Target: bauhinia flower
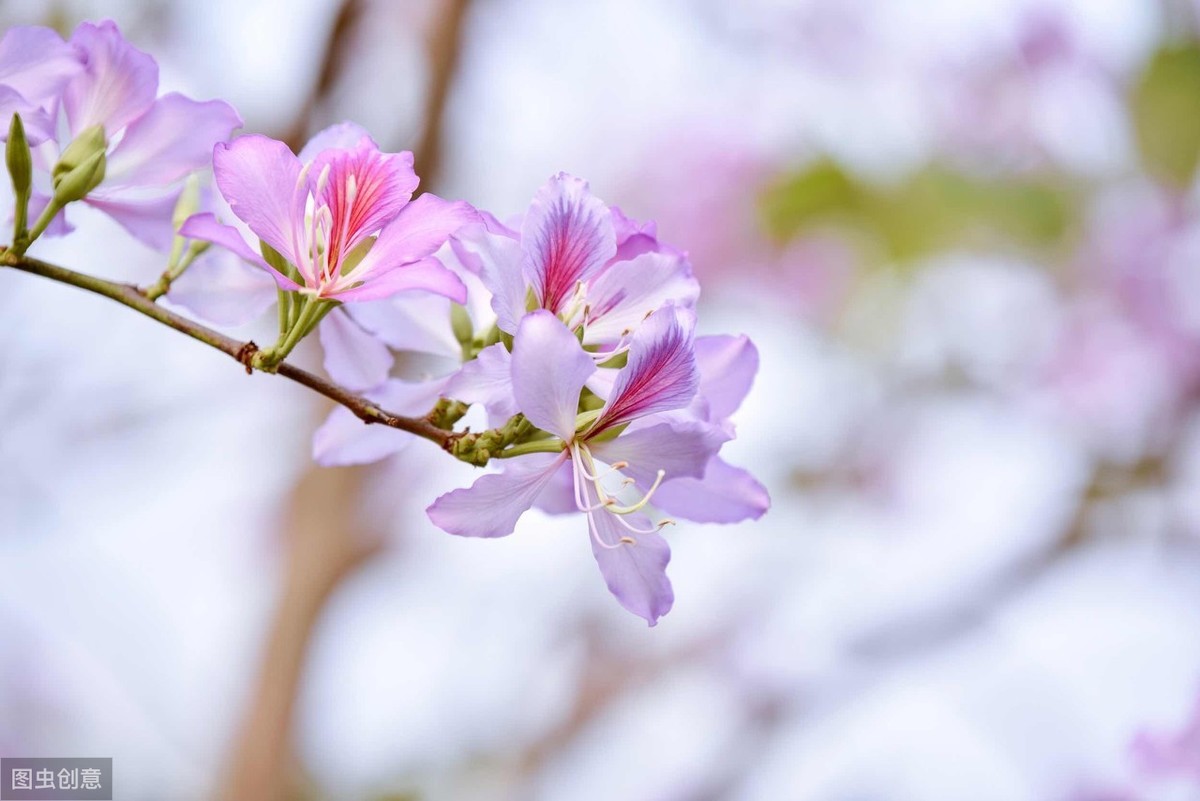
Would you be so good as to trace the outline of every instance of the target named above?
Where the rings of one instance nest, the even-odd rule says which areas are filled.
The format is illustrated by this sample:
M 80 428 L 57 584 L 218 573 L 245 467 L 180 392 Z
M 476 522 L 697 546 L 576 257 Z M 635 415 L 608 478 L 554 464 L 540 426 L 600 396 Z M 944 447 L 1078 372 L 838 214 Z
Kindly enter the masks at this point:
M 226 140 L 243 122 L 235 110 L 223 100 L 195 101 L 175 92 L 157 98 L 158 66 L 154 59 L 125 40 L 113 22 L 82 23 L 69 40 L 83 65 L 62 87 L 61 103 L 51 103 L 50 120 L 55 121 L 59 105 L 65 112 L 64 138 L 49 141 L 35 151 L 35 159 L 50 168 L 51 187 L 35 187 L 30 208 L 30 217 L 37 217 L 30 240 L 48 229 L 51 234 L 70 230 L 60 213 L 68 203 L 81 200 L 109 215 L 140 240 L 161 251 L 170 248 L 175 234 L 172 219 L 182 180 L 192 172 L 208 167 L 214 143 Z M 58 57 L 45 67 L 48 76 L 59 72 Z
M 526 419 L 546 434 L 500 455 L 513 459 L 501 472 L 480 477 L 471 487 L 442 495 L 427 511 L 434 524 L 455 535 L 494 538 L 511 534 L 521 516 L 548 490 L 563 468 L 568 469 L 575 511 L 585 516 L 595 558 L 611 592 L 623 606 L 653 625 L 673 604 L 673 591 L 665 573 L 670 549 L 658 530 L 671 521 L 650 522 L 649 506 L 659 488 L 680 477 L 701 478 L 710 459 L 728 436 L 720 427 L 700 422 L 656 418 L 664 413 L 687 407 L 695 397 L 700 380 L 693 350 L 692 313 L 667 304 L 647 318 L 623 349 L 628 364 L 620 370 L 608 399 L 599 409 L 579 411 L 586 402 L 585 384 L 597 369 L 594 357 L 582 348 L 576 334 L 549 310 L 538 310 L 522 318 L 513 342 L 511 365 L 514 396 Z M 636 477 L 654 476 L 647 487 L 632 498 L 625 497 Z
M 268 369 L 279 361 L 338 304 L 383 299 L 403 291 L 422 290 L 462 302 L 467 298 L 462 281 L 431 256 L 456 229 L 476 219 L 478 214 L 466 202 L 450 202 L 428 193 L 411 200 L 418 183 L 411 153 L 385 154 L 358 126 L 339 125 L 320 133 L 296 156 L 284 143 L 259 135 L 244 136 L 217 146 L 213 158 L 216 184 L 232 211 L 259 240 L 258 248 L 249 245 L 237 229 L 219 222 L 212 214 L 197 215 L 186 222 L 180 234 L 226 247 L 248 262 L 268 272 L 280 290 L 281 339 L 258 366 Z

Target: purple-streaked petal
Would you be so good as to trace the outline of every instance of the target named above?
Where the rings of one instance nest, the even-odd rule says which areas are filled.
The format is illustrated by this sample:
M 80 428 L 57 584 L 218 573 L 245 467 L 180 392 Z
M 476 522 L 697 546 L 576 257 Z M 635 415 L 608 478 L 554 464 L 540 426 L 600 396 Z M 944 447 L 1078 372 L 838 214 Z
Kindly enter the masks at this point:
M 269 274 L 279 288 L 290 291 L 295 291 L 301 289 L 296 283 L 276 270 L 248 245 L 242 235 L 236 228 L 220 223 L 212 213 L 203 213 L 194 215 L 186 220 L 179 230 L 180 235 L 192 239 L 206 241 L 224 248 L 228 250 L 243 260 L 264 270 Z
M 756 348 L 749 338 L 744 335 L 736 336 L 722 335 L 698 337 L 695 341 L 696 360 L 700 376 L 699 394 L 707 401 L 711 420 L 715 422 L 727 419 L 738 409 L 749 391 L 759 367 L 759 356 Z
M 227 140 L 233 130 L 243 125 L 240 116 L 227 102 L 216 100 L 203 102 L 192 100 L 175 92 L 157 99 L 147 112 L 129 125 L 123 138 L 108 157 L 105 179 L 106 186 L 163 186 L 171 184 L 191 172 L 208 166 L 212 159 L 214 144 Z
M 605 430 L 644 416 L 687 406 L 695 395 L 699 382 L 692 337 L 693 318 L 690 312 L 667 305 L 655 312 L 642 323 L 631 339 L 627 365 L 619 372 L 610 397 L 591 433 L 595 435 Z
M 301 162 L 284 143 L 259 135 L 243 135 L 228 143 L 217 143 L 213 153 L 214 176 L 219 189 L 235 215 L 245 223 L 250 230 L 293 264 L 300 266 L 293 245 L 294 228 L 303 225 L 303 213 L 297 202 L 297 186 L 302 170 Z
M 567 441 L 574 437 L 580 393 L 586 381 L 596 369 L 593 361 L 582 348 L 576 338 L 561 321 L 548 311 L 540 310 L 527 315 L 522 321 L 514 338 L 512 357 L 512 376 L 514 393 L 519 408 L 534 425 Z
M 462 201 L 450 202 L 431 194 L 426 193 L 405 206 L 383 230 L 362 261 L 342 279 L 348 284 L 358 281 L 371 282 L 390 271 L 409 263 L 425 259 L 438 250 L 457 229 L 478 219 L 477 214 L 470 205 Z M 455 277 L 454 281 L 461 291 L 446 295 L 459 303 L 465 302 L 465 286 Z M 439 291 L 435 288 L 427 287 L 432 291 Z
M 64 41 L 58 33 L 50 28 L 38 26 L 14 26 L 8 30 L 0 41 L 0 85 L 9 88 L 32 104 L 39 105 L 54 98 L 70 78 L 82 72 L 83 65 L 73 47 Z
M 221 250 L 210 250 L 201 256 L 178 278 L 172 284 L 167 297 L 173 303 L 189 310 L 199 317 L 214 324 L 233 326 L 246 324 L 260 317 L 277 299 L 276 285 L 265 272 L 246 263 L 232 253 Z
M 646 253 L 628 261 L 618 262 L 610 266 L 589 285 L 587 292 L 589 309 L 584 344 L 615 343 L 623 336 L 635 331 L 647 316 L 667 303 L 686 308 L 693 306 L 699 296 L 700 288 L 686 260 L 669 254 Z
M 671 515 L 702 523 L 730 523 L 759 518 L 770 508 L 770 497 L 767 489 L 747 471 L 730 465 L 717 456 L 709 462 L 703 478 L 679 478 L 662 484 L 652 498 L 651 503 Z
M 613 257 L 616 251 L 616 241 L 609 209 L 589 192 L 587 182 L 560 172 L 548 181 L 536 194 L 522 225 L 522 245 L 524 252 L 524 271 L 534 289 L 541 306 L 557 314 L 573 295 L 578 282 L 587 280 Z
M 111 197 L 91 195 L 84 199 L 87 204 L 102 211 L 117 222 L 139 241 L 159 251 L 165 252 L 171 247 L 175 234 L 173 215 L 177 203 L 179 192 L 175 191 L 167 195 L 149 199 L 125 199 L 118 196 Z
M 339 308 L 332 311 L 319 325 L 319 335 L 324 353 L 325 370 L 334 381 L 357 391 L 378 387 L 386 382 L 394 362 L 393 356 L 387 346 L 362 328 L 346 314 L 345 310 Z
M 413 435 L 382 425 L 367 425 L 344 407 L 339 406 L 330 415 L 322 426 L 315 432 L 313 440 L 313 459 L 323 466 L 340 466 L 375 462 L 402 450 L 416 439 Z M 444 386 L 443 380 L 415 383 L 390 380 L 379 389 L 366 393 L 367 397 L 388 411 L 399 414 L 420 415 L 432 408 Z
M 608 589 L 625 609 L 643 618 L 652 626 L 671 609 L 674 599 L 673 589 L 665 571 L 670 559 L 670 549 L 665 539 L 657 533 L 641 533 L 631 534 L 607 512 L 600 511 L 594 514 L 598 534 L 607 544 L 618 543 L 622 537 L 631 536 L 636 542 L 620 544 L 616 547 L 604 547 L 591 537 L 592 550 Z M 650 528 L 650 522 L 644 515 L 637 513 L 625 516 L 627 521 L 638 528 Z
M 665 422 L 643 428 L 627 430 L 612 441 L 588 443 L 592 454 L 608 463 L 627 462 L 629 466 L 625 471 L 646 489 L 652 483 L 658 470 L 663 470 L 667 479 L 686 477 L 701 478 L 704 474 L 706 466 L 729 436 L 718 428 L 699 423 Z
M 328 149 L 316 154 L 308 175 L 318 204 L 329 207 L 331 217 L 328 250 L 337 265 L 357 245 L 392 221 L 408 203 L 419 182 L 413 170 L 413 156 L 411 152 L 392 154 L 381 153 L 368 138 L 352 149 Z M 426 256 L 435 251 L 436 247 L 405 260 L 411 261 Z M 437 245 L 446 239 L 444 235 Z
M 492 424 L 499 424 L 513 416 L 519 411 L 513 391 L 511 363 L 511 355 L 502 343 L 497 343 L 480 351 L 476 358 L 466 363 L 450 381 L 446 389 L 447 396 L 470 404 L 482 403 L 488 411 Z
M 460 279 L 435 259 L 428 258 L 415 262 L 401 264 L 369 276 L 360 286 L 333 290 L 327 294 L 330 298 L 345 302 L 373 301 L 386 298 L 401 292 L 417 290 L 437 294 L 461 303 L 466 300 L 466 288 Z
M 485 475 L 474 482 L 470 488 L 454 490 L 441 496 L 427 509 L 427 513 L 434 524 L 449 533 L 461 536 L 489 538 L 502 537 L 512 533 L 521 515 L 527 511 L 566 458 L 565 452 L 557 454 L 533 454 L 516 458 L 505 464 L 503 472 Z
M 468 269 L 477 270 L 484 286 L 492 295 L 491 306 L 497 317 L 497 324 L 502 331 L 513 335 L 526 308 L 526 283 L 521 271 L 522 255 L 521 244 L 515 239 L 505 234 L 492 232 L 486 224 L 475 224 L 463 228 L 452 237 L 451 244 L 454 252 Z
M 106 20 L 98 25 L 85 22 L 77 27 L 70 41 L 83 56 L 86 69 L 67 83 L 64 94 L 64 103 L 71 133 L 75 135 L 94 124 L 102 125 L 110 138 L 147 110 L 154 101 L 158 84 L 158 65 L 150 55 L 134 47 L 122 36 L 115 23 Z
M 340 149 L 347 150 L 352 149 L 363 143 L 364 138 L 369 145 L 377 147 L 365 128 L 353 122 L 346 121 L 329 126 L 316 134 L 304 145 L 298 156 L 301 162 L 305 164 L 311 162 L 323 151 L 333 149 Z

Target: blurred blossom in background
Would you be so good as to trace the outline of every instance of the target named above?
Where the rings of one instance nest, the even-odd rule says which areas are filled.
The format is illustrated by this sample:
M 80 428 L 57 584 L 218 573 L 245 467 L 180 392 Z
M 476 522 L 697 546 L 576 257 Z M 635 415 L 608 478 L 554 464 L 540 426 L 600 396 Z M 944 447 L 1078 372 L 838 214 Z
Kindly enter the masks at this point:
M 469 482 L 472 471 L 419 443 L 381 466 L 352 472 L 311 467 L 309 434 L 329 410 L 314 394 L 256 375 L 114 306 L 23 274 L 0 276 L 0 755 L 113 757 L 120 799 L 211 798 L 262 741 L 255 726 L 286 734 L 286 798 L 841 801 L 1142 801 L 1200 799 L 1200 50 L 1200 4 L 1187 0 L 705 0 L 557 2 L 550 0 L 186 0 L 8 0 L 0 23 L 73 26 L 107 16 L 161 62 L 163 90 L 230 100 L 253 130 L 295 142 L 342 118 L 362 122 L 386 150 L 414 149 L 424 187 L 507 215 L 521 212 L 547 176 L 564 169 L 689 252 L 703 285 L 701 325 L 752 336 L 763 358 L 728 458 L 754 468 L 775 502 L 759 523 L 672 529 L 676 609 L 653 631 L 611 602 L 585 548 L 554 519 L 532 512 L 505 543 L 462 540 L 436 531 L 422 510 L 440 490 Z M 87 272 L 144 284 L 160 272 L 159 257 L 83 208 L 73 238 L 39 244 L 38 255 Z M 233 333 L 270 341 L 270 320 Z

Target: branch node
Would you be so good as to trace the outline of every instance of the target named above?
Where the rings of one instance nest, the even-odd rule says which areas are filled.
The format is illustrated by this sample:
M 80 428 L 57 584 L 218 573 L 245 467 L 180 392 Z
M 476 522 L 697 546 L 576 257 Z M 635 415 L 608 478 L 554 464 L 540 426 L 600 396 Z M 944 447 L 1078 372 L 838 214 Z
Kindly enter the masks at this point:
M 244 367 L 247 375 L 253 375 L 253 360 L 259 349 L 255 342 L 251 340 L 242 345 L 235 357 Z

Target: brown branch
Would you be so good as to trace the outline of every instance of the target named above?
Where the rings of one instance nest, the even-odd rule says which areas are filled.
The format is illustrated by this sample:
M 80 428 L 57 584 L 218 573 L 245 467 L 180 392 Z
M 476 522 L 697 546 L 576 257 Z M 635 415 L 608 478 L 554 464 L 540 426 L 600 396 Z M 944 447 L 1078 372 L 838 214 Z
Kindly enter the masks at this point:
M 325 44 L 319 68 L 310 92 L 282 138 L 297 152 L 308 137 L 313 115 L 332 92 L 347 63 L 347 54 L 352 53 L 351 40 L 354 31 L 364 11 L 362 0 L 343 0 L 336 13 Z
M 445 109 L 460 59 L 463 28 L 470 0 L 446 0 L 442 5 L 440 14 L 435 18 L 428 35 L 427 55 L 430 75 L 428 90 L 426 94 L 422 126 L 415 149 L 416 172 L 422 177 L 423 191 L 437 186 L 443 168 L 444 126 Z
M 20 257 L 9 250 L 0 254 L 0 264 L 82 289 L 118 302 L 162 324 L 224 353 L 245 366 L 252 373 L 251 358 L 258 348 L 253 342 L 241 342 L 168 310 L 151 300 L 136 286 L 114 282 L 88 275 L 26 256 Z M 437 427 L 427 419 L 409 417 L 388 412 L 373 402 L 335 383 L 285 362 L 278 366 L 277 373 L 345 407 L 366 424 L 377 424 L 404 431 L 433 442 L 443 449 L 449 449 L 456 438 L 453 433 Z

